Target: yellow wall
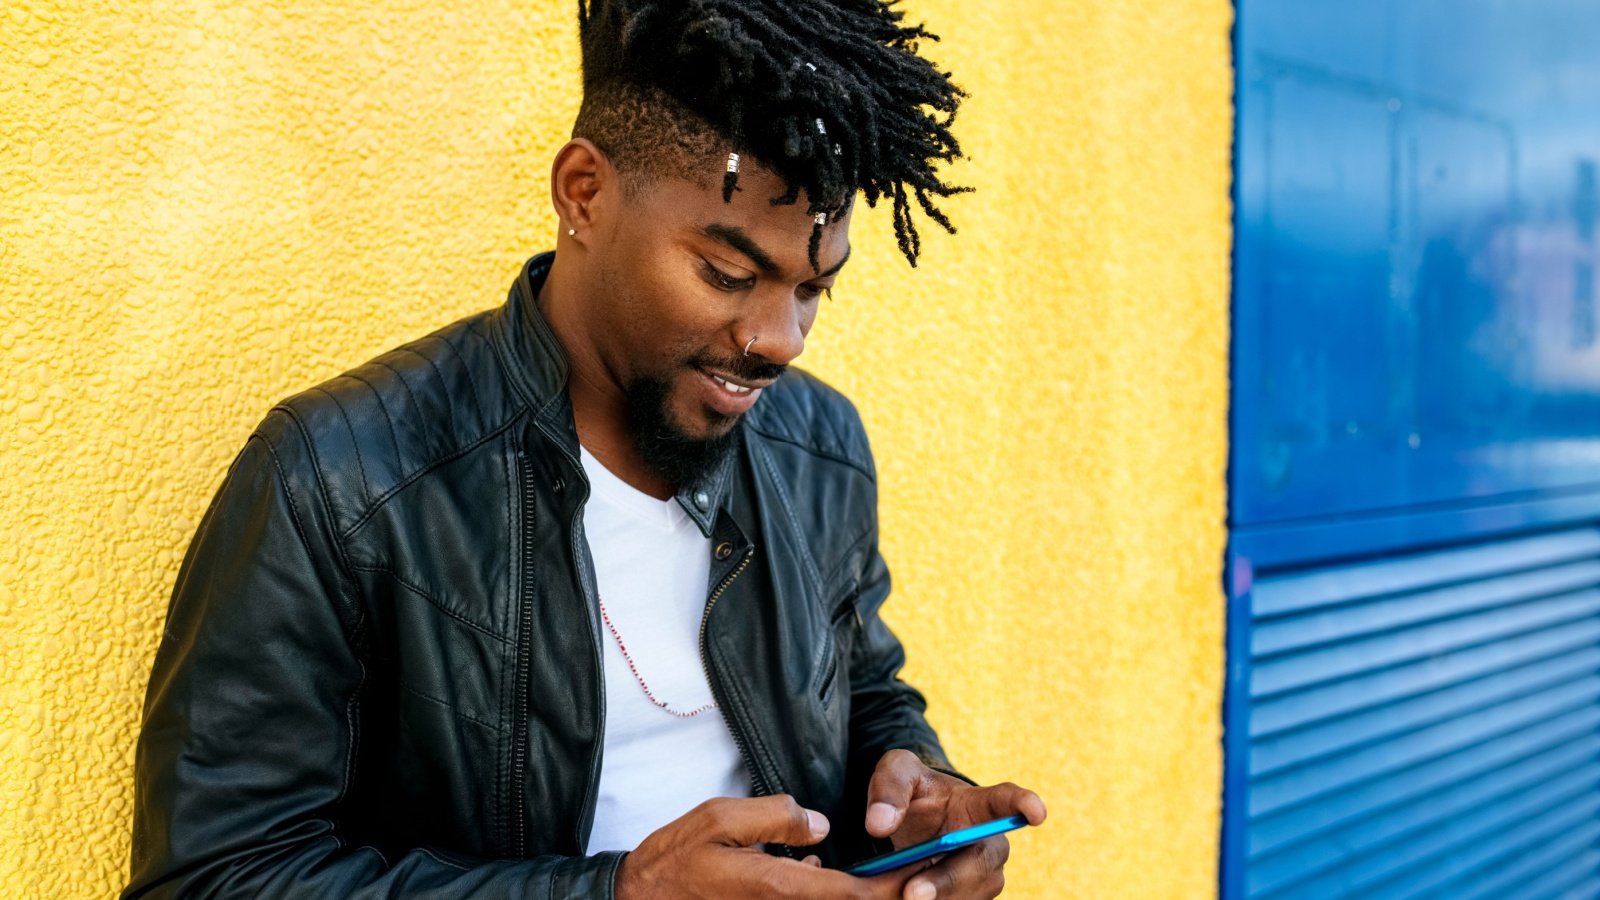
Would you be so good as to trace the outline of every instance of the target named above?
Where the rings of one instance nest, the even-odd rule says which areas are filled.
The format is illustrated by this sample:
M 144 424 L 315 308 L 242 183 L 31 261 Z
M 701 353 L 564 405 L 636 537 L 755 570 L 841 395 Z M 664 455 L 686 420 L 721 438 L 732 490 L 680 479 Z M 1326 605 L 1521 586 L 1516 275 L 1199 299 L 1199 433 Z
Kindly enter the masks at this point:
M 16 0 L 0 19 L 0 547 L 0 896 L 103 897 L 126 871 L 132 750 L 144 683 L 181 553 L 230 458 L 270 402 L 469 311 L 498 302 L 521 260 L 552 240 L 544 176 L 577 99 L 571 1 L 437 3 Z M 973 160 L 956 174 L 981 190 L 949 205 L 964 234 L 929 242 L 922 269 L 908 270 L 893 249 L 886 216 L 858 216 L 856 257 L 813 337 L 808 364 L 859 401 L 880 457 L 886 549 L 899 586 L 891 611 L 954 759 L 977 777 L 1031 784 L 1052 804 L 1049 824 L 1015 839 L 1009 897 L 1204 897 L 1214 892 L 1219 809 L 1223 607 L 1220 585 L 1224 490 L 1231 7 L 1223 0 L 1030 0 L 1000 4 L 913 0 L 909 8 L 947 38 L 934 52 L 973 94 L 959 125 Z

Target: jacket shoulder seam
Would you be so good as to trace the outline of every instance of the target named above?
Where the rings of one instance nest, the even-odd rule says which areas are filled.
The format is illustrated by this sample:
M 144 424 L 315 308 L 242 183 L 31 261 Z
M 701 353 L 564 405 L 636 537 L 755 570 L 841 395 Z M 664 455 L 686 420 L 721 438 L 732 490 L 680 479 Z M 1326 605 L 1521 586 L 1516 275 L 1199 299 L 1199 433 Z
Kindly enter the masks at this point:
M 812 455 L 856 470 L 871 483 L 876 484 L 875 474 L 866 462 L 823 449 L 811 443 L 800 440 L 786 433 L 778 432 L 751 423 L 751 430 L 769 440 L 786 444 L 807 452 Z
M 356 370 L 340 376 L 351 379 L 363 384 L 371 392 L 381 411 L 395 451 L 396 458 L 400 457 L 402 453 L 394 426 L 394 418 L 389 412 L 381 392 L 366 378 L 358 374 Z
M 484 434 L 470 442 L 424 462 L 381 494 L 372 497 L 363 470 L 361 476 L 364 492 L 363 501 L 353 513 L 351 524 L 338 532 L 341 561 L 347 575 L 352 571 L 342 543 L 361 528 L 388 500 L 420 478 L 442 465 L 460 458 L 500 436 L 519 421 L 525 411 L 519 408 L 503 422 L 488 429 Z M 271 412 L 282 412 L 294 423 L 311 456 L 312 466 L 325 507 L 334 523 L 338 521 L 327 499 L 327 486 L 317 452 L 317 443 L 311 431 L 291 402 L 283 401 L 273 407 Z M 310 390 L 327 395 L 344 416 L 343 409 L 325 388 L 318 387 Z M 358 468 L 361 467 L 360 452 L 356 449 Z M 347 428 L 350 420 L 345 416 Z
M 392 353 L 399 354 L 409 354 L 423 360 L 433 371 L 435 377 L 441 385 L 447 383 L 445 377 L 432 357 L 418 351 L 413 344 L 407 344 L 395 349 Z M 449 431 L 453 433 L 456 431 L 456 424 L 455 401 L 449 391 L 443 391 L 442 395 L 445 400 L 445 406 L 449 421 Z
M 302 548 L 314 560 L 317 555 L 313 549 L 298 509 L 291 486 L 277 453 L 270 440 L 263 434 L 257 432 L 251 434 L 247 441 L 259 441 L 271 459 L 278 482 L 288 503 L 288 509 Z
M 318 385 L 310 389 L 327 397 L 338 411 L 351 437 L 351 446 L 356 459 L 358 472 L 360 476 L 364 501 L 371 502 L 371 490 L 360 449 L 360 443 L 357 434 L 343 405 L 333 393 L 322 386 Z
M 328 497 L 327 487 L 317 455 L 316 447 L 304 422 L 295 410 L 281 403 L 273 411 L 282 411 L 294 424 L 306 446 L 310 458 L 312 474 L 316 481 L 318 497 L 329 520 L 335 527 L 333 531 L 333 543 L 339 566 L 348 582 L 354 586 L 355 580 L 344 542 L 344 537 L 337 532 L 337 518 Z M 354 603 L 355 621 L 354 631 L 359 634 L 365 623 L 365 618 L 359 603 Z M 268 447 L 272 448 L 271 441 L 264 435 L 260 435 Z M 276 466 L 279 461 L 274 447 L 272 455 Z M 349 635 L 353 642 L 356 634 Z M 282 478 L 282 470 L 280 466 L 279 471 Z
M 806 534 L 806 530 L 802 525 L 794 509 L 794 504 L 770 454 L 765 447 L 755 446 L 754 451 L 771 480 L 782 510 L 795 534 L 800 535 Z M 800 543 L 800 559 L 806 572 L 814 581 L 816 589 L 820 592 L 823 586 L 820 570 L 806 541 Z
M 447 346 L 461 364 L 463 374 L 473 398 L 475 408 L 481 422 L 485 417 L 484 410 L 481 398 L 477 390 L 471 367 L 467 362 L 465 357 L 455 343 L 447 335 L 443 329 L 432 335 Z
M 520 417 L 520 413 L 493 428 L 477 439 L 450 452 L 426 462 L 379 496 L 371 499 L 368 505 L 340 536 L 347 539 L 360 529 L 389 500 L 416 481 L 441 466 L 465 456 L 498 437 L 514 426 Z
M 372 361 L 372 365 L 380 367 L 392 373 L 405 392 L 412 408 L 420 413 L 422 407 L 402 373 L 395 366 L 391 364 L 383 357 L 378 357 Z

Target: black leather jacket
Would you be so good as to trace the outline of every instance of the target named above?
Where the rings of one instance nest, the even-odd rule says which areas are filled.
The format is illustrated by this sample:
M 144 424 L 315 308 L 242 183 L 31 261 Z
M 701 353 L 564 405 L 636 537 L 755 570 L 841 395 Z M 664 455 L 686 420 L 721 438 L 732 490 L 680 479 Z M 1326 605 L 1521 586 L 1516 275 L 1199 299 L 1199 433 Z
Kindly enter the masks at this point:
M 609 897 L 621 854 L 581 855 L 594 814 L 605 705 L 593 571 L 581 523 L 587 489 L 567 396 L 565 358 L 534 302 L 552 257 L 530 260 L 501 308 L 474 315 L 276 406 L 251 436 L 207 512 L 183 562 L 150 683 L 137 755 L 132 881 L 124 896 L 335 897 Z M 884 751 L 906 747 L 937 767 L 948 768 L 916 691 L 898 680 L 902 648 L 877 615 L 890 583 L 878 549 L 875 472 L 863 428 L 849 401 L 805 373 L 791 370 L 747 413 L 740 449 L 708 483 L 678 498 L 715 547 L 700 647 L 710 682 L 759 793 L 786 792 L 830 817 L 835 829 L 820 853 L 837 865 L 873 850 L 861 827 L 867 777 Z

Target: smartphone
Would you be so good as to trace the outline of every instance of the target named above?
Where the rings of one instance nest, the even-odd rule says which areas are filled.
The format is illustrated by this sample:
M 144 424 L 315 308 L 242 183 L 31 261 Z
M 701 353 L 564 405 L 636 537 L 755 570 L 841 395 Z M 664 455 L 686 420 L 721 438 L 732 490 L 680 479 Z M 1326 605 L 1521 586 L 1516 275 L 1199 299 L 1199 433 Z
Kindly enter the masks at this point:
M 876 857 L 845 870 L 847 874 L 863 877 L 874 876 L 973 844 L 988 837 L 1021 828 L 1029 824 L 1023 815 L 1013 815 L 944 834 L 929 841 Z

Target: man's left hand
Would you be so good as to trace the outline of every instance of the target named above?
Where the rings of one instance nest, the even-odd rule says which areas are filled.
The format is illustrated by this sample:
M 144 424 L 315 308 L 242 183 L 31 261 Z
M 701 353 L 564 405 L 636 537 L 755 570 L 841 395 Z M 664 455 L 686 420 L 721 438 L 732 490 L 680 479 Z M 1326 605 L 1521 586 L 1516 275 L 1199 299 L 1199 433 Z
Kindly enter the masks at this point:
M 869 783 L 866 829 L 874 837 L 889 838 L 897 850 L 955 830 L 1015 814 L 1024 815 L 1032 826 L 1042 823 L 1047 815 L 1044 803 L 1037 794 L 1011 783 L 977 788 L 955 777 L 927 767 L 915 754 L 905 750 L 893 750 L 882 756 Z M 946 855 L 905 883 L 903 900 L 951 900 L 955 898 L 994 898 L 1004 886 L 1003 867 L 1009 855 L 1009 843 L 1005 835 L 998 835 Z

